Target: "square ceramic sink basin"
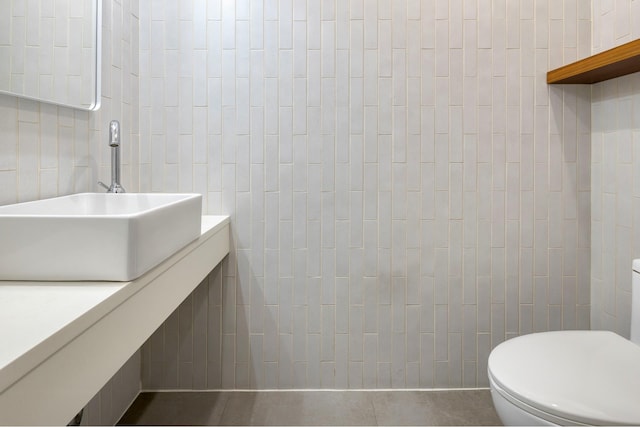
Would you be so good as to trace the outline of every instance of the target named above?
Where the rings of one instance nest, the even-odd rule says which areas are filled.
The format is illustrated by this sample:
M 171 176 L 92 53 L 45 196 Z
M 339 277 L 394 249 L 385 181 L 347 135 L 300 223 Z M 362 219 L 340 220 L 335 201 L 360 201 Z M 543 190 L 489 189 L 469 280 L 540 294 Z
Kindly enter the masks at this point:
M 4 206 L 0 206 L 0 280 L 69 281 L 130 281 L 140 276 L 200 236 L 202 195 L 196 194 L 127 193 L 116 194 L 98 193 L 82 193 L 72 195 Z

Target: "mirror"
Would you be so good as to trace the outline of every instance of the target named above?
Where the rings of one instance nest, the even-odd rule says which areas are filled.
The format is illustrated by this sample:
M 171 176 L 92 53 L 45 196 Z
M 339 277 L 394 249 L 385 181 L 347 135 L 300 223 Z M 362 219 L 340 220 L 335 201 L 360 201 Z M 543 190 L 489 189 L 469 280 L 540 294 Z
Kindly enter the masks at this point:
M 100 105 L 101 15 L 101 0 L 0 0 L 0 93 L 86 110 L 97 110 Z

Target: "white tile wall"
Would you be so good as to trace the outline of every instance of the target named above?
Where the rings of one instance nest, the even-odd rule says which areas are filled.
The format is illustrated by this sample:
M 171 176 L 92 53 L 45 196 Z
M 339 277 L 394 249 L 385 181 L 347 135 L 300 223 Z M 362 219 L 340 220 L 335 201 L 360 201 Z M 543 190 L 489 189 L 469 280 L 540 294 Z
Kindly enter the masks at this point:
M 591 296 L 593 303 L 591 319 L 593 328 L 611 330 L 628 337 L 630 333 L 631 307 L 631 264 L 633 259 L 640 257 L 640 150 L 640 115 L 640 77 L 638 73 L 593 85 L 592 118 L 592 188 L 591 207 L 592 213 L 591 250 Z M 603 51 L 640 37 L 640 1 L 615 1 L 593 0 L 593 53 Z
M 109 381 L 101 390 L 87 405 L 84 409 L 81 425 L 95 426 L 96 425 L 115 425 L 137 396 L 140 390 L 140 378 L 141 352 L 137 351 Z
M 123 126 L 123 184 L 128 190 L 137 191 L 139 174 L 138 119 L 138 28 L 138 2 L 126 0 L 110 1 L 104 0 L 103 9 L 102 107 L 98 112 L 88 112 L 0 95 L 0 205 L 87 191 L 98 191 L 97 179 L 108 181 L 110 177 L 110 154 L 107 142 L 109 120 L 118 118 Z M 84 422 L 93 425 L 114 424 L 140 389 L 140 355 L 138 352 L 88 405 Z
M 249 1 L 158 1 L 140 3 L 140 189 L 146 191 L 199 191 L 205 195 L 205 212 L 230 214 L 232 219 L 232 252 L 143 348 L 143 387 L 212 389 L 450 387 L 487 385 L 486 362 L 491 348 L 509 337 L 533 331 L 589 327 L 590 209 L 591 89 L 545 85 L 546 70 L 590 54 L 590 1 L 453 0 Z

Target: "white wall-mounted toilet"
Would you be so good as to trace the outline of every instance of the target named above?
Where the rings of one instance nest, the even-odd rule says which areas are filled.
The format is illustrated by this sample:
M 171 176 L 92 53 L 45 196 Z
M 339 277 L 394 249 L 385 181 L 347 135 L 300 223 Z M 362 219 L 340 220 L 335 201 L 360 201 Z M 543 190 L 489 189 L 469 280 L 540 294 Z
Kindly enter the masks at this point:
M 633 265 L 631 342 L 609 331 L 561 331 L 530 334 L 511 339 L 499 345 L 491 352 L 488 363 L 488 373 L 493 401 L 498 414 L 504 425 L 640 425 L 640 260 L 634 260 Z

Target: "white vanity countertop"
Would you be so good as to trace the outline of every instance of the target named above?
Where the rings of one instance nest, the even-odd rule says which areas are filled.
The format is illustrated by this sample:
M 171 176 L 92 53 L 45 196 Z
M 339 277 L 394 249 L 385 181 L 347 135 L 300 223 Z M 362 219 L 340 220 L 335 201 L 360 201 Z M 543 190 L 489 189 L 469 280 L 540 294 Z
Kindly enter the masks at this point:
M 38 282 L 0 281 L 0 393 L 36 366 L 42 362 L 101 318 L 148 284 L 155 278 L 214 235 L 229 223 L 229 216 L 203 216 L 201 237 L 197 239 L 142 276 L 130 282 Z

